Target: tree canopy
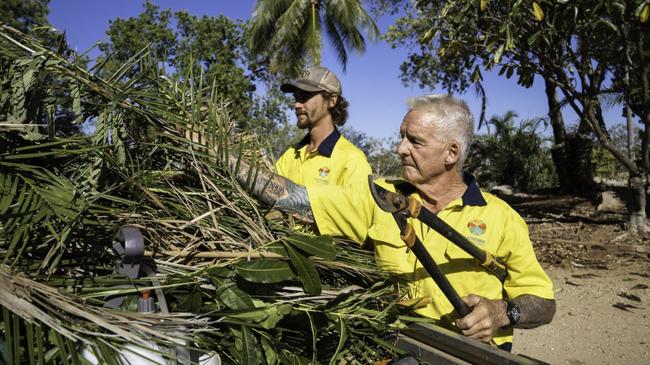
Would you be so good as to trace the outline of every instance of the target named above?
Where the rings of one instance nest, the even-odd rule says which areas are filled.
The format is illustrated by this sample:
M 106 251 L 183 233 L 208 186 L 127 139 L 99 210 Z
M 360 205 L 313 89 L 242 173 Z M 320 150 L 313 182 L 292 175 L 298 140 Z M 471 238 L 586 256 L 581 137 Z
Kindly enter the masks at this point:
M 162 10 L 151 2 L 144 2 L 142 13 L 136 17 L 111 20 L 107 33 L 111 41 L 98 46 L 104 54 L 102 61 L 102 74 L 111 75 L 127 80 L 147 72 L 157 73 L 176 79 L 192 79 L 195 85 L 213 85 L 218 96 L 230 104 L 231 117 L 240 128 L 263 130 L 273 128 L 285 118 L 280 111 L 283 102 L 282 95 L 272 88 L 263 98 L 256 95 L 256 81 L 264 82 L 272 78 L 260 62 L 248 53 L 244 38 L 249 27 L 243 21 L 231 19 L 223 15 L 198 17 L 183 11 L 173 13 L 168 9 Z M 143 59 L 151 56 L 155 62 L 149 65 L 158 65 L 155 70 L 141 70 L 138 62 L 128 62 L 132 59 Z M 134 65 L 129 69 L 125 69 L 121 66 L 127 63 Z M 272 115 L 280 120 L 270 120 L 266 118 Z
M 408 60 L 402 65 L 403 79 L 431 86 L 441 85 L 451 91 L 463 91 L 472 83 L 480 84 L 483 70 L 496 70 L 504 77 L 515 77 L 520 85 L 528 88 L 538 79 L 545 81 L 549 106 L 549 116 L 559 146 L 569 145 L 563 138 L 564 126 L 558 114 L 562 105 L 571 108 L 578 116 L 580 125 L 579 132 L 592 131 L 602 145 L 624 165 L 633 177 L 645 179 L 650 167 L 649 151 L 646 144 L 642 151 L 642 161 L 635 161 L 613 144 L 605 126 L 603 111 L 612 95 L 617 95 L 644 126 L 644 140 L 650 135 L 650 96 L 650 58 L 648 13 L 650 4 L 644 0 L 514 1 L 503 2 L 489 1 L 440 1 L 425 0 L 415 2 L 415 7 L 397 22 L 386 37 L 395 44 L 410 44 L 414 46 Z M 636 214 L 645 216 L 645 198 L 638 197 Z M 589 157 L 570 160 L 568 155 L 567 164 L 589 161 Z M 633 184 L 640 194 L 641 189 L 638 181 Z M 560 92 L 561 100 L 556 100 L 556 90 Z
M 49 11 L 49 7 L 48 7 L 50 0 L 8 0 L 0 2 L 0 22 L 10 26 L 23 32 L 30 32 L 34 27 L 41 26 L 45 26 L 49 25 L 47 18 Z

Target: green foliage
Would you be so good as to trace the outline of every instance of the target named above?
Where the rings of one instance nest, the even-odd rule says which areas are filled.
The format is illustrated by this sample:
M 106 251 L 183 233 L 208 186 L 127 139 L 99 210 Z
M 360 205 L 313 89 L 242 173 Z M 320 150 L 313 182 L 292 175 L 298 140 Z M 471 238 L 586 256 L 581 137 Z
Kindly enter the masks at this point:
M 609 151 L 601 146 L 596 146 L 592 152 L 592 163 L 594 167 L 594 172 L 595 176 L 602 178 L 623 181 L 628 181 L 629 173 Z M 608 132 L 612 141 L 619 150 L 627 150 L 627 127 L 623 124 L 616 124 L 610 128 Z M 637 126 L 634 130 L 634 144 L 632 150 L 633 155 L 637 160 L 641 155 L 641 131 Z
M 397 178 L 402 176 L 402 166 L 401 161 L 396 152 L 399 139 L 397 135 L 395 136 L 383 139 L 368 156 L 368 160 L 372 168 L 373 173 L 377 176 L 389 178 Z
M 53 330 L 36 325 L 25 320 L 19 316 L 11 312 L 6 308 L 2 307 L 2 311 L 3 337 L 5 341 L 0 343 L 2 346 L 2 351 L 0 351 L 0 361 L 5 360 L 6 364 L 10 364 L 31 363 L 29 364 L 79 363 L 80 356 L 76 350 L 76 345 L 68 338 L 62 336 Z M 43 352 L 43 348 L 53 348 L 54 351 Z M 23 341 L 19 340 L 23 337 Z
M 592 152 L 592 157 L 591 161 L 594 167 L 594 174 L 598 177 L 607 179 L 620 180 L 624 181 L 627 180 L 628 173 L 612 155 L 609 151 L 599 146 L 597 146 Z
M 471 28 L 472 24 L 457 13 L 440 12 L 444 2 L 438 2 L 430 5 L 426 2 L 417 2 L 390 0 L 376 0 L 372 2 L 381 11 L 386 11 L 386 7 L 396 5 L 404 9 L 403 14 L 394 24 L 390 26 L 384 37 L 393 47 L 404 46 L 412 50 L 407 59 L 401 66 L 401 78 L 404 83 L 416 83 L 422 88 L 433 88 L 438 85 L 450 93 L 463 92 L 469 88 L 473 83 L 480 83 L 482 77 L 475 65 L 480 64 L 480 54 L 477 48 L 472 44 L 475 40 L 454 43 L 453 47 L 446 47 L 445 42 L 454 41 L 452 37 L 445 34 L 450 33 L 456 38 L 461 38 L 468 35 L 468 31 L 464 27 Z M 464 9 L 472 7 L 472 2 L 465 2 Z
M 261 132 L 274 131 L 285 119 L 286 99 L 271 86 L 273 77 L 267 73 L 263 63 L 249 54 L 245 46 L 245 38 L 249 28 L 241 21 L 231 19 L 223 15 L 198 17 L 183 11 L 172 13 L 170 9 L 162 10 L 151 2 L 145 2 L 143 12 L 137 17 L 111 20 L 107 33 L 111 41 L 98 46 L 104 53 L 98 71 L 108 79 L 121 80 L 127 85 L 138 81 L 133 76 L 146 74 L 150 77 L 163 75 L 173 80 L 191 80 L 197 88 L 201 85 L 213 86 L 217 96 L 229 104 L 230 117 L 239 128 Z M 256 82 L 268 82 L 272 90 L 263 97 L 256 96 Z M 143 62 L 128 62 L 145 58 L 150 56 L 154 62 L 145 62 L 147 68 L 143 69 Z
M 49 11 L 48 7 L 50 0 L 5 0 L 0 3 L 0 22 L 10 26 L 27 34 L 36 27 L 49 25 L 47 18 Z
M 516 77 L 519 85 L 530 87 L 538 76 L 553 88 L 560 88 L 564 101 L 595 134 L 602 145 L 633 174 L 639 175 L 641 170 L 650 171 L 650 158 L 646 148 L 643 152 L 643 165 L 629 159 L 624 152 L 615 148 L 606 131 L 601 105 L 603 97 L 617 92 L 647 127 L 650 122 L 650 74 L 647 70 L 650 58 L 648 43 L 648 24 L 642 23 L 636 11 L 646 0 L 603 0 L 516 2 L 442 1 L 417 1 L 388 33 L 387 37 L 394 45 L 407 44 L 414 46 L 408 61 L 401 66 L 405 80 L 418 81 L 427 86 L 441 85 L 451 91 L 462 91 L 473 83 L 481 83 L 481 70 L 498 70 L 500 76 Z M 389 0 L 377 0 L 381 5 Z M 554 128 L 564 127 L 558 123 Z
M 380 139 L 371 137 L 366 134 L 355 129 L 348 125 L 341 128 L 341 133 L 356 146 L 362 150 L 366 156 L 371 167 L 374 175 L 380 177 L 400 177 L 402 167 L 401 162 L 395 151 L 399 140 L 397 135 L 389 138 Z
M 176 38 L 173 30 L 169 28 L 173 18 L 170 10 L 159 11 L 159 8 L 150 2 L 143 3 L 144 11 L 136 18 L 110 20 L 107 34 L 110 39 L 110 43 L 100 43 L 99 48 L 106 56 L 110 55 L 109 63 L 104 67 L 109 75 L 113 73 L 143 49 L 150 48 L 155 60 L 168 64 L 170 59 L 175 56 L 175 48 Z M 129 72 L 128 77 L 141 72 L 140 65 L 136 63 L 132 65 L 134 69 Z
M 47 79 L 42 71 L 46 68 L 54 65 L 53 61 L 40 57 L 31 59 L 24 58 L 23 62 L 12 64 L 0 64 L 0 73 L 14 74 L 13 79 L 4 79 L 1 88 L 6 89 L 12 89 L 13 98 L 8 98 L 9 93 L 0 98 L 0 122 L 19 123 L 27 119 L 35 121 L 37 125 L 51 134 L 68 135 L 78 133 L 79 129 L 78 123 L 75 119 L 71 98 L 66 95 L 71 89 L 70 85 L 66 85 L 64 81 Z M 47 48 L 67 58 L 75 53 L 68 48 L 63 35 L 57 34 L 50 28 L 47 19 L 49 1 L 37 0 L 15 1 L 2 1 L 0 5 L 0 22 L 22 31 L 39 40 Z M 77 58 L 76 62 L 83 64 L 85 60 Z M 41 99 L 40 103 L 32 102 Z M 24 105 L 31 105 L 25 109 Z
M 364 8 L 360 0 L 259 0 L 252 17 L 251 31 L 247 41 L 253 54 L 265 56 L 269 59 L 272 70 L 290 76 L 296 76 L 305 64 L 320 64 L 322 42 L 321 35 L 323 27 L 344 70 L 347 64 L 349 50 L 361 53 L 365 52 L 365 40 L 362 31 L 373 41 L 379 37 L 379 29 Z
M 315 237 L 307 236 L 290 236 L 283 238 L 287 248 L 291 247 L 300 250 L 307 254 L 331 261 L 335 259 L 336 255 L 336 248 L 331 237 L 325 236 L 319 236 Z
M 294 272 L 288 262 L 273 260 L 260 260 L 250 261 L 239 263 L 236 267 L 237 274 L 246 280 L 257 283 L 275 283 L 290 280 L 296 278 L 296 274 Z
M 490 132 L 486 135 L 478 135 L 471 146 L 466 164 L 466 169 L 477 177 L 479 183 L 488 188 L 492 186 L 505 184 L 512 186 L 515 190 L 526 192 L 555 186 L 557 181 L 550 155 L 550 145 L 547 138 L 539 134 L 538 130 L 544 120 L 527 120 L 519 122 L 519 126 L 515 126 L 516 113 L 510 111 L 501 117 L 493 117 L 488 121 L 487 126 Z
M 261 157 L 259 137 L 233 129 L 227 105 L 223 103 L 215 86 L 157 76 L 152 57 L 135 57 L 121 69 L 126 70 L 140 62 L 142 74 L 134 74 L 127 84 L 119 77 L 104 79 L 40 45 L 35 39 L 0 25 L 0 64 L 13 72 L 0 74 L 0 101 L 14 122 L 0 124 L 0 289 L 0 305 L 4 311 L 0 328 L 9 359 L 18 364 L 43 355 L 45 363 L 78 363 L 91 352 L 106 363 L 124 363 L 123 354 L 134 346 L 157 351 L 167 359 L 173 359 L 172 350 L 177 347 L 216 352 L 228 363 L 335 363 L 346 357 L 370 360 L 384 358 L 389 350 L 373 342 L 378 333 L 389 334 L 403 326 L 401 313 L 395 305 L 400 295 L 389 278 L 376 271 L 372 253 L 325 238 L 293 234 L 290 220 L 268 218 L 239 186 L 223 162 L 233 152 L 250 163 L 269 163 Z M 37 78 L 58 80 L 71 89 L 64 94 L 81 119 L 96 120 L 95 133 L 64 138 L 39 132 L 33 119 L 19 117 L 48 104 L 49 90 L 32 97 L 21 97 Z M 142 263 L 155 264 L 156 277 L 131 279 L 114 271 L 117 254 L 112 248 L 116 230 L 126 224 L 142 230 L 147 251 Z M 157 313 L 132 313 L 128 306 L 147 291 L 155 292 Z M 102 306 L 114 296 L 126 296 L 128 300 L 116 311 Z M 352 288 L 341 278 L 354 278 L 353 284 L 371 284 Z

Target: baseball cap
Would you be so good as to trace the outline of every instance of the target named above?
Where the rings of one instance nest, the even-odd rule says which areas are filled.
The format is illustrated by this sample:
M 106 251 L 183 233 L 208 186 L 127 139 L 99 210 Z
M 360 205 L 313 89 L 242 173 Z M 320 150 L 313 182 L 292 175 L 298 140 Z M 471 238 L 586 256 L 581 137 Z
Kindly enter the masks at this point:
M 299 78 L 292 82 L 282 84 L 280 90 L 286 93 L 300 90 L 310 92 L 325 91 L 340 95 L 342 91 L 340 82 L 336 75 L 326 68 L 319 66 L 314 66 L 305 70 Z

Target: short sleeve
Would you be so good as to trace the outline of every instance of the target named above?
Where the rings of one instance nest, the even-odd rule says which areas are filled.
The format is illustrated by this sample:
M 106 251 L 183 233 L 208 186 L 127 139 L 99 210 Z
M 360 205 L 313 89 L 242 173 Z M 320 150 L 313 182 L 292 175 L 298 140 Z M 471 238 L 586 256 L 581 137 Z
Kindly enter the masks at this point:
M 554 299 L 553 286 L 552 282 L 539 263 L 536 256 L 534 249 L 530 240 L 527 226 L 524 221 L 514 210 L 510 209 L 507 213 L 506 222 L 506 228 L 503 239 L 498 251 L 499 256 L 506 258 L 506 263 L 508 270 L 508 276 L 504 284 L 504 288 L 510 298 L 513 298 L 525 294 L 531 294 L 543 298 L 550 299 Z
M 372 170 L 363 153 L 359 153 L 358 156 L 356 153 L 350 160 L 346 167 L 346 171 L 342 183 L 339 185 L 348 185 L 360 183 L 364 183 L 367 184 L 368 175 L 372 175 Z
M 316 224 L 321 234 L 346 237 L 362 244 L 367 238 L 369 228 L 372 224 L 375 204 L 372 198 L 368 184 L 367 174 L 363 183 L 357 182 L 347 186 L 307 186 L 310 204 Z

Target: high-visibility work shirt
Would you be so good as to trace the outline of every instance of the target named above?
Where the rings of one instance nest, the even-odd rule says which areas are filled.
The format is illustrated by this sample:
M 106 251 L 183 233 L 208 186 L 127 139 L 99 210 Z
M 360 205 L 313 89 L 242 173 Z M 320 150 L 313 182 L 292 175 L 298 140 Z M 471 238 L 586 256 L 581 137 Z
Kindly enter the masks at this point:
M 309 134 L 296 145 L 289 148 L 276 162 L 275 166 L 277 173 L 292 180 L 296 184 L 305 186 L 318 185 L 335 185 L 344 186 L 353 183 L 367 182 L 367 176 L 371 174 L 371 168 L 367 161 L 365 154 L 358 148 L 345 138 L 335 129 L 329 136 L 325 138 L 315 150 L 311 152 L 306 151 L 309 140 Z
M 527 226 L 521 217 L 505 202 L 491 194 L 480 191 L 473 178 L 467 182 L 468 188 L 462 197 L 452 202 L 436 215 L 476 245 L 498 257 L 506 263 L 508 275 L 504 283 L 480 266 L 477 260 L 417 219 L 409 218 L 409 222 L 433 259 L 461 297 L 474 294 L 491 299 L 514 298 L 523 294 L 530 294 L 551 300 L 554 296 L 552 282 L 539 264 L 529 238 Z M 431 298 L 430 304 L 417 310 L 418 314 L 438 320 L 440 324 L 457 331 L 452 323 L 457 316 L 452 305 L 405 244 L 400 237 L 400 230 L 392 215 L 383 211 L 376 205 L 367 182 L 346 187 L 307 186 L 311 208 L 320 233 L 336 236 L 344 236 L 361 243 L 369 239 L 373 241 L 376 259 L 382 268 L 398 275 L 408 281 L 408 294 L 412 299 Z M 512 329 L 501 329 L 493 339 L 497 345 L 512 341 Z M 396 185 L 405 186 L 403 182 L 378 179 L 376 183 L 391 191 L 396 191 Z M 410 190 L 407 194 L 421 200 L 416 190 L 409 186 Z

